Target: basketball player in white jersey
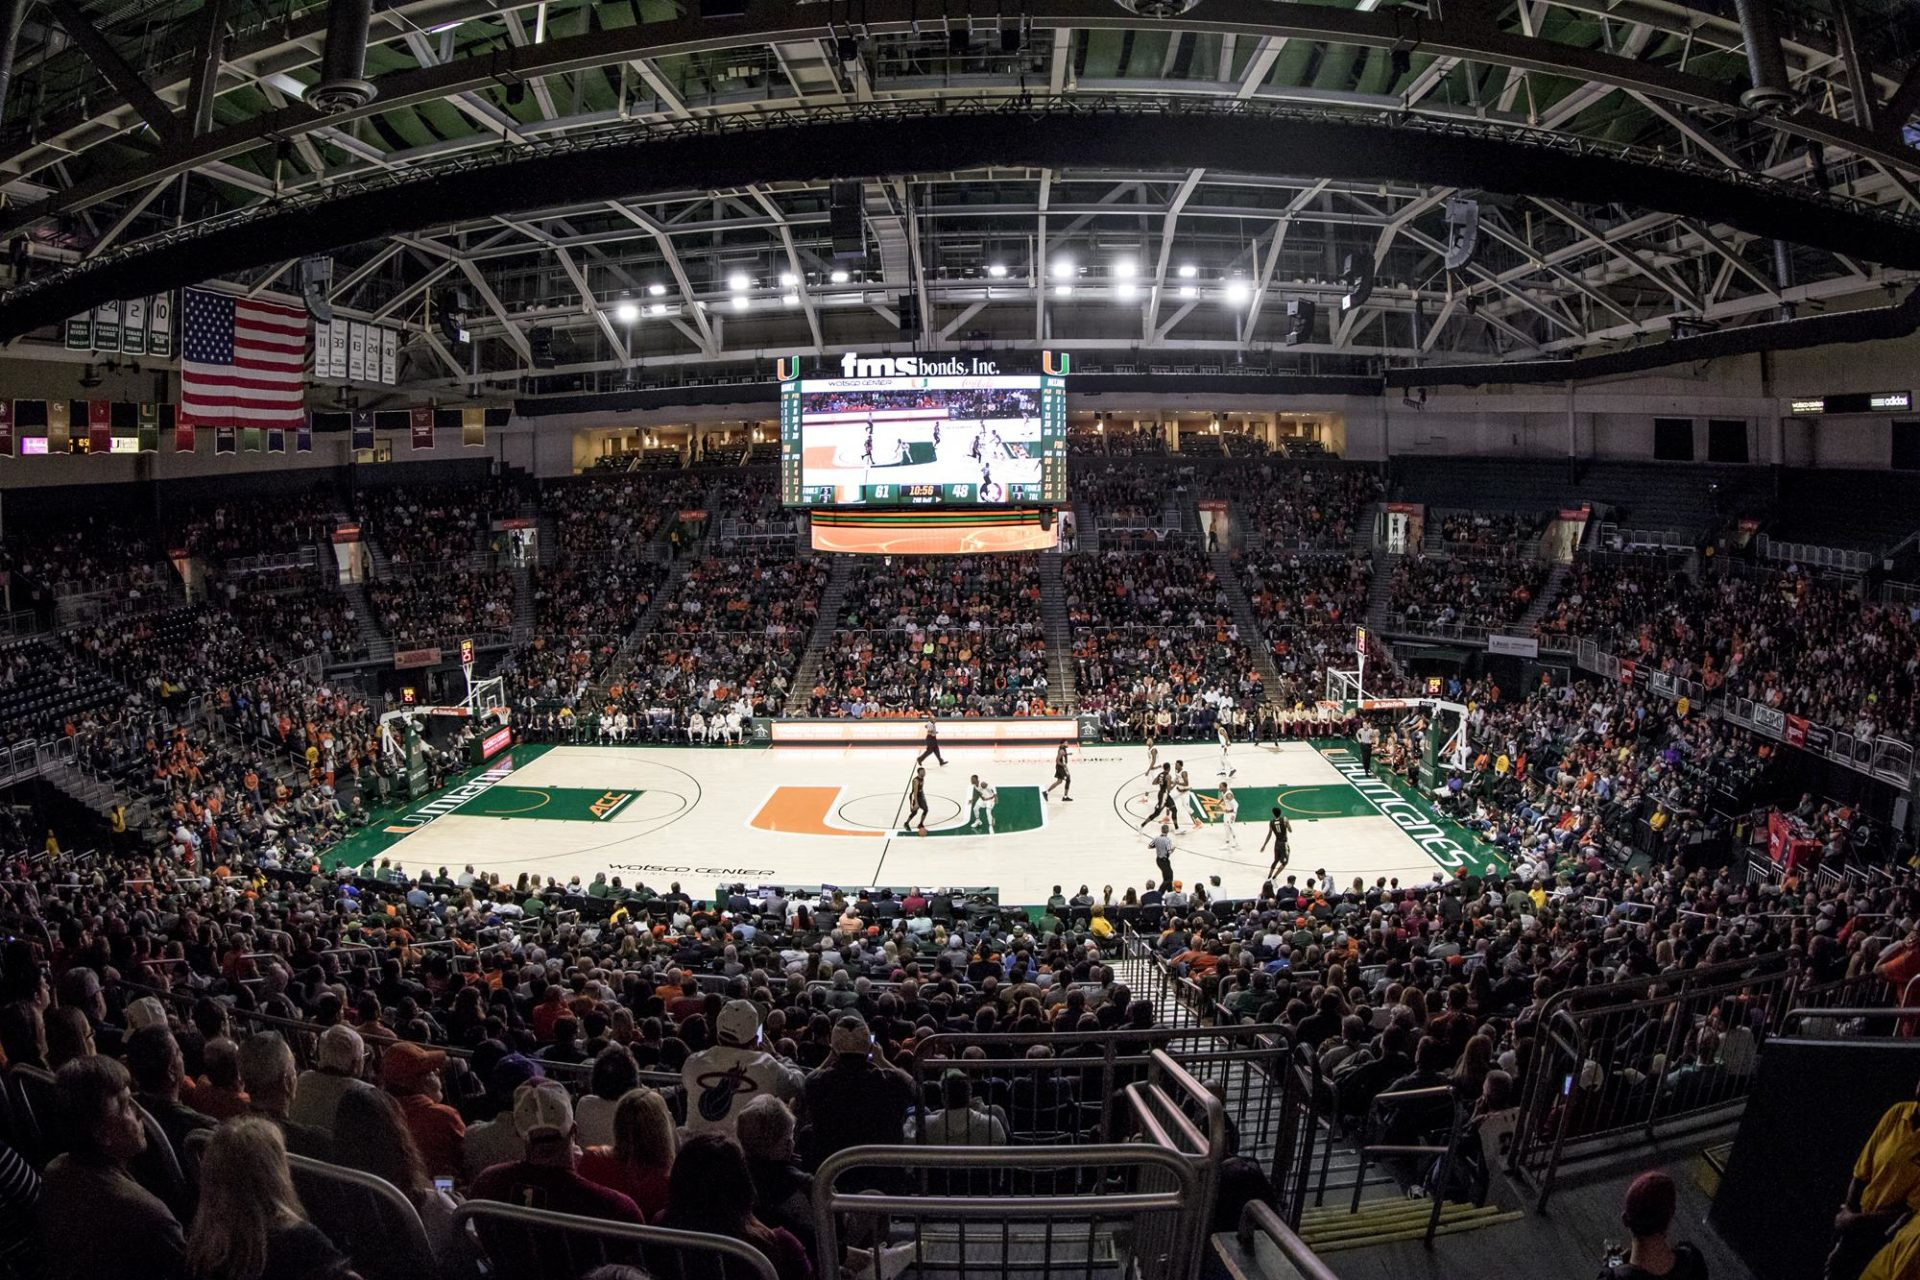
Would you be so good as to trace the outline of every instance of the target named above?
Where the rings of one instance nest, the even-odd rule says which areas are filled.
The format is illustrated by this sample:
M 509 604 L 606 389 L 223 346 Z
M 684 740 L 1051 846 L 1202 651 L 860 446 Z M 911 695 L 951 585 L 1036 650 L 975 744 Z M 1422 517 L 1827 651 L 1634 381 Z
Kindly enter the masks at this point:
M 1220 821 L 1223 827 L 1225 843 L 1228 848 L 1238 850 L 1236 825 L 1238 806 L 1237 796 L 1233 792 L 1229 775 L 1221 778 L 1218 788 L 1218 798 Z
M 997 795 L 995 786 L 974 774 L 970 779 L 972 786 L 970 801 L 969 828 L 976 829 L 984 823 L 987 834 L 994 834 L 994 822 L 993 805 Z
M 1232 707 L 1224 706 L 1220 709 L 1216 722 L 1217 735 L 1221 753 L 1221 758 L 1223 765 L 1228 756 L 1231 742 L 1231 733 L 1229 721 L 1232 714 Z
M 1157 767 L 1157 744 L 1153 728 L 1150 723 L 1145 732 L 1145 744 L 1147 749 L 1148 763 L 1143 776 L 1151 776 Z
M 1174 783 L 1176 795 L 1176 806 L 1181 815 L 1190 815 L 1193 823 L 1196 827 L 1205 823 L 1206 816 L 1198 794 L 1192 790 L 1189 776 L 1183 761 L 1176 761 L 1174 768 Z

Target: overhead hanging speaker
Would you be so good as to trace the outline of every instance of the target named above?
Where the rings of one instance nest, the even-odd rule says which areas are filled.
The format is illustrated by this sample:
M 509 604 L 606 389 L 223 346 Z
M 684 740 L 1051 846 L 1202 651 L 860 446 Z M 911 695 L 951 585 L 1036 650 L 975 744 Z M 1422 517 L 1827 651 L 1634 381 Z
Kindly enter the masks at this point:
M 833 257 L 837 259 L 855 259 L 863 257 L 865 252 L 863 223 L 864 185 L 861 181 L 837 181 L 831 184 L 830 193 L 829 227 Z
M 1300 298 L 1289 301 L 1287 305 L 1288 326 L 1284 343 L 1290 347 L 1310 338 L 1317 310 L 1316 305 L 1311 299 Z
M 1448 230 L 1447 249 L 1442 261 L 1446 269 L 1452 271 L 1461 269 L 1472 259 L 1476 250 L 1480 212 L 1477 201 L 1463 198 L 1446 200 L 1444 215 Z
M 1341 311 L 1346 312 L 1365 303 L 1370 297 L 1374 284 L 1376 264 L 1371 253 L 1349 253 L 1344 259 L 1341 280 L 1349 291 L 1341 299 Z
M 322 324 L 331 323 L 333 318 L 330 297 L 334 260 L 328 256 L 314 256 L 301 259 L 299 266 L 299 277 L 304 305 L 311 318 Z
M 326 41 L 322 59 L 320 81 L 305 92 L 305 101 L 322 112 L 331 113 L 349 110 L 364 105 L 376 96 L 377 90 L 365 77 L 372 0 L 330 0 Z

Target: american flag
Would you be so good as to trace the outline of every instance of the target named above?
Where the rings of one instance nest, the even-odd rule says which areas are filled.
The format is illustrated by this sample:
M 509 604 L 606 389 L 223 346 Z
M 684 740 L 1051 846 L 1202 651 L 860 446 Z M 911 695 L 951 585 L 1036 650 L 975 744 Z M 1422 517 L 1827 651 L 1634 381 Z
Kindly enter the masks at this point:
M 281 306 L 204 290 L 188 289 L 185 293 L 182 363 L 181 412 L 195 425 L 255 427 L 297 427 L 305 421 L 306 318 L 302 312 Z

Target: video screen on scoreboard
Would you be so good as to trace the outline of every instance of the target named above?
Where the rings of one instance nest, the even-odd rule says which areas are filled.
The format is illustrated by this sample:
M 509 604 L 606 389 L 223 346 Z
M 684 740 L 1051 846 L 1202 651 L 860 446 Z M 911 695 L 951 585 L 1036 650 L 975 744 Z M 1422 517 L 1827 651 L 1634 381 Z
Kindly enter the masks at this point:
M 832 507 L 1059 505 L 1066 501 L 1065 383 L 1059 376 L 1027 375 L 823 378 L 788 381 L 782 391 L 782 495 L 786 506 Z

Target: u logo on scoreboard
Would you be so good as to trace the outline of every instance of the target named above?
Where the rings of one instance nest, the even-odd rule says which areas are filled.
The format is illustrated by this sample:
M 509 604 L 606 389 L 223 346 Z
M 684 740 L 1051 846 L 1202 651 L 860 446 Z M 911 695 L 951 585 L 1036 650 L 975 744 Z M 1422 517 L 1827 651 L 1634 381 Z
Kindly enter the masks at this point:
M 1042 351 L 1042 365 L 1044 373 L 1056 376 L 1066 376 L 1070 371 L 1071 356 L 1066 352 L 1056 353 L 1049 351 Z
M 783 357 L 776 360 L 777 379 L 783 382 L 798 380 L 801 375 L 801 360 L 797 357 Z

